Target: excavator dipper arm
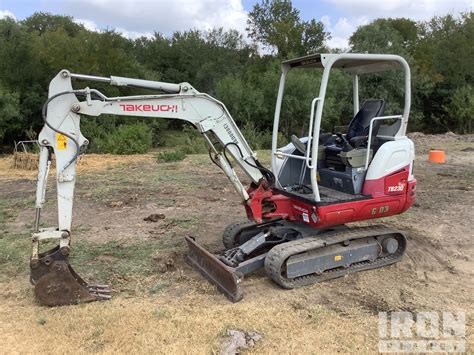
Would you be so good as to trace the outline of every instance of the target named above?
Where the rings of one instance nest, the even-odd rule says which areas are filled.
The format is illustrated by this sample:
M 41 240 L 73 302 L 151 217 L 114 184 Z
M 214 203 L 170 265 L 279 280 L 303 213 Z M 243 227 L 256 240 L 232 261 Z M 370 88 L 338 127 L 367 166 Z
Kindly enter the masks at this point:
M 110 299 L 110 289 L 104 285 L 88 285 L 70 266 L 68 256 L 70 252 L 72 213 L 77 160 L 82 151 L 89 143 L 80 130 L 80 115 L 91 116 L 99 116 L 103 114 L 184 120 L 194 125 L 203 135 L 209 146 L 216 162 L 227 176 L 244 203 L 249 203 L 249 196 L 228 159 L 229 154 L 255 185 L 265 180 L 259 163 L 223 103 L 208 95 L 197 91 L 188 83 L 175 84 L 119 77 L 105 78 L 71 73 L 63 69 L 51 82 L 49 88 L 49 97 L 43 108 L 43 119 L 45 124 L 39 136 L 40 152 L 39 168 L 37 184 L 35 229 L 32 236 L 33 248 L 30 263 L 31 275 L 30 279 L 35 288 L 35 293 L 40 303 L 51 306 L 64 305 Z M 71 82 L 72 78 L 110 83 L 111 85 L 135 87 L 159 90 L 165 94 L 118 97 L 108 97 L 94 89 L 74 90 Z M 56 171 L 58 218 L 58 226 L 51 228 L 40 228 L 40 216 L 45 200 L 47 179 L 53 152 L 56 158 Z M 57 240 L 57 246 L 51 250 L 40 252 L 41 241 L 48 240 Z M 221 149 L 212 141 L 216 138 Z

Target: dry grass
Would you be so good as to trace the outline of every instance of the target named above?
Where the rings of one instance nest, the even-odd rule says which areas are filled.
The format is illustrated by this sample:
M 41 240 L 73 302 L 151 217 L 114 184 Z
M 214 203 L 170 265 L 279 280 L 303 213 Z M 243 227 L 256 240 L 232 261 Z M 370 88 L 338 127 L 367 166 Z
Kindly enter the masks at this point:
M 78 166 L 84 178 L 79 181 L 75 203 L 75 241 L 71 261 L 78 272 L 88 280 L 108 281 L 115 290 L 112 301 L 60 308 L 45 308 L 36 304 L 27 274 L 28 236 L 31 226 L 25 222 L 33 219 L 34 210 L 25 208 L 28 196 L 34 196 L 34 182 L 21 179 L 35 179 L 37 172 L 10 169 L 10 157 L 0 157 L 0 276 L 0 325 L 1 353 L 196 353 L 200 354 L 217 353 L 228 328 L 259 332 L 264 337 L 247 353 L 375 353 L 378 341 L 377 312 L 394 310 L 439 311 L 463 309 L 467 312 L 466 346 L 468 354 L 473 345 L 472 281 L 472 201 L 473 153 L 460 152 L 473 141 L 443 141 L 449 159 L 447 165 L 435 166 L 426 162 L 426 152 L 431 141 L 427 139 L 426 149 L 422 147 L 415 170 L 419 179 L 417 206 L 400 216 L 392 217 L 385 222 L 410 233 L 407 256 L 399 263 L 385 269 L 375 270 L 296 290 L 286 291 L 277 287 L 261 272 L 245 278 L 245 299 L 237 304 L 231 304 L 199 275 L 184 263 L 184 235 L 194 235 L 214 252 L 220 247 L 219 234 L 226 224 L 244 216 L 240 203 L 223 175 L 216 170 L 205 155 L 197 155 L 176 163 L 157 163 L 152 155 L 126 156 L 86 155 Z M 163 274 L 156 269 L 156 255 L 165 256 L 177 252 L 174 269 Z M 142 221 L 152 213 L 164 213 L 166 218 L 156 223 Z M 56 221 L 55 205 L 44 211 L 45 220 Z M 123 207 L 110 207 L 108 201 L 124 201 Z M 270 154 L 263 152 L 259 157 L 268 162 Z M 461 186 L 465 189 L 438 188 L 439 186 Z
M 76 306 L 53 308 L 40 307 L 34 303 L 32 293 L 25 283 L 11 282 L 3 285 L 2 294 L 8 297 L 0 297 L 0 331 L 3 349 L 8 349 L 8 353 L 122 353 L 204 354 L 218 353 L 227 329 L 237 329 L 245 331 L 257 331 L 264 338 L 246 352 L 250 353 L 277 354 L 352 353 L 367 354 L 376 352 L 378 339 L 378 316 L 356 307 L 346 308 L 343 312 L 334 310 L 321 303 L 312 301 L 306 295 L 319 292 L 318 286 L 307 287 L 303 290 L 284 291 L 275 289 L 258 297 L 245 298 L 241 303 L 230 304 L 209 285 L 187 280 L 186 285 L 180 284 L 160 294 L 129 298 L 117 294 L 113 300 Z M 249 279 L 246 285 L 252 288 L 265 281 L 261 279 Z M 467 349 L 472 348 L 472 337 L 468 336 L 466 340 Z M 468 326 L 468 335 L 472 328 Z
M 38 154 L 18 152 L 14 155 L 2 156 L 0 158 L 0 180 L 12 180 L 20 178 L 31 179 L 36 179 L 37 175 L 38 159 Z M 113 155 L 107 154 L 103 155 L 95 154 L 88 154 L 81 156 L 77 164 L 77 169 L 78 173 L 84 173 L 100 171 L 119 164 L 129 164 L 133 162 L 150 161 L 154 159 L 152 154 L 136 155 Z
M 3 341 L 3 348 L 16 353 L 31 352 L 78 353 L 85 352 L 117 353 L 192 353 L 205 354 L 217 352 L 227 329 L 253 330 L 263 334 L 263 339 L 250 351 L 257 353 L 305 353 L 353 351 L 368 353 L 376 349 L 377 320 L 374 316 L 361 313 L 357 310 L 343 316 L 316 304 L 300 304 L 296 310 L 291 304 L 292 292 L 279 292 L 283 298 L 270 298 L 231 304 L 213 296 L 192 293 L 178 299 L 168 296 L 125 299 L 117 296 L 113 301 L 76 306 L 50 309 L 37 307 L 29 301 L 22 301 L 20 306 L 9 300 L 0 304 L 0 330 Z M 354 318 L 347 323 L 347 317 Z
M 25 152 L 14 152 L 13 157 L 11 160 L 12 162 L 11 167 L 12 169 L 27 170 L 37 170 L 38 168 L 38 155 L 33 153 Z

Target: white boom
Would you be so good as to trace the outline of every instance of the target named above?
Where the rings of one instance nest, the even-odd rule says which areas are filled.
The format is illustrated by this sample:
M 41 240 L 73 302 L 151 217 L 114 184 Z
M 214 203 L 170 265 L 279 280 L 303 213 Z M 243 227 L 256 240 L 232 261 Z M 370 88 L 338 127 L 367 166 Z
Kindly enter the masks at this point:
M 41 148 L 37 186 L 35 231 L 33 235 L 32 265 L 38 260 L 40 240 L 59 239 L 59 248 L 66 256 L 69 252 L 76 168 L 76 161 L 82 149 L 87 146 L 88 141 L 80 132 L 80 115 L 97 116 L 104 114 L 175 119 L 187 121 L 195 126 L 203 135 L 215 157 L 215 161 L 225 173 L 245 204 L 250 197 L 224 153 L 228 152 L 250 179 L 257 185 L 263 177 L 254 154 L 223 103 L 208 95 L 197 91 L 188 83 L 174 84 L 112 76 L 108 78 L 78 74 L 73 74 L 63 69 L 49 84 L 49 98 L 43 110 L 44 127 L 38 137 Z M 58 215 L 58 228 L 39 229 L 40 212 L 45 200 L 46 183 L 51 159 L 51 150 L 56 156 Z M 162 90 L 167 94 L 118 97 L 108 97 L 94 89 L 73 90 L 71 78 L 103 82 L 108 82 L 113 85 Z M 210 132 L 224 148 L 222 152 L 218 151 L 211 139 Z M 81 103 L 76 96 L 86 97 Z

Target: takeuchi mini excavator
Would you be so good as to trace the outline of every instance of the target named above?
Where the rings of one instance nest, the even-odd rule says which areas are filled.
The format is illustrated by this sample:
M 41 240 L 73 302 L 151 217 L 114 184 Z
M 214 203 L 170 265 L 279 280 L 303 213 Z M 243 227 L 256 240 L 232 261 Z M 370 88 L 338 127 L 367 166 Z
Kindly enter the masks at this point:
M 340 277 L 354 272 L 382 267 L 399 261 L 405 252 L 407 241 L 404 233 L 381 225 L 348 228 L 348 223 L 400 214 L 408 209 L 415 200 L 416 179 L 413 174 L 414 144 L 406 136 L 410 107 L 410 70 L 406 60 L 396 55 L 342 53 L 338 54 L 315 54 L 283 62 L 274 118 L 271 168 L 264 167 L 257 159 L 223 103 L 185 83 L 175 84 L 113 76 L 109 78 L 78 74 L 63 70 L 50 82 L 49 97 L 42 110 L 44 126 L 39 136 L 40 154 L 36 199 L 36 217 L 30 268 L 36 296 L 40 303 L 51 306 L 65 305 L 110 299 L 111 293 L 109 286 L 87 284 L 73 269 L 67 260 L 71 250 L 72 214 L 77 159 L 88 145 L 88 140 L 80 132 L 80 118 L 86 116 L 113 115 L 176 119 L 191 123 L 203 136 L 208 145 L 210 158 L 227 176 L 241 199 L 248 219 L 231 224 L 223 232 L 224 251 L 218 255 L 207 252 L 193 237 L 184 237 L 190 249 L 186 260 L 233 302 L 243 299 L 243 276 L 263 267 L 271 279 L 283 288 L 290 289 Z M 319 93 L 309 104 L 308 134 L 304 137 L 292 136 L 288 145 L 279 148 L 277 140 L 286 77 L 290 71 L 316 69 L 323 70 Z M 324 133 L 321 129 L 328 80 L 332 70 L 342 70 L 352 74 L 353 98 L 353 117 L 346 130 Z M 386 103 L 382 97 L 359 102 L 359 76 L 383 71 L 400 69 L 404 74 L 404 109 L 397 115 L 384 115 Z M 58 227 L 39 228 L 41 210 L 44 204 L 46 185 L 52 154 L 56 156 Z M 159 94 L 116 97 L 109 97 L 94 88 L 72 89 L 72 79 L 83 81 L 107 82 L 113 85 L 157 90 Z M 57 247 L 43 252 L 40 244 L 47 240 L 56 240 Z M 238 166 L 251 182 L 245 187 L 235 171 Z

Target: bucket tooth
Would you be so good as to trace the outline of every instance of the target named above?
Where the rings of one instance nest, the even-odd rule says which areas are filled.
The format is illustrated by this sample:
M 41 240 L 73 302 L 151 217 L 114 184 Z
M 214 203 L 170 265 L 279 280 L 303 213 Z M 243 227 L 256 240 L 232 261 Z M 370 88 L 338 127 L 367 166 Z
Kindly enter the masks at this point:
M 30 262 L 30 280 L 34 287 L 34 292 L 38 300 L 42 305 L 51 306 L 61 306 L 111 299 L 111 289 L 106 285 L 89 285 L 75 272 L 69 263 L 68 257 L 60 253 L 59 246 L 39 255 L 38 259 L 32 259 Z
M 187 261 L 205 277 L 210 283 L 215 285 L 219 291 L 223 293 L 227 298 L 233 302 L 239 302 L 243 297 L 243 274 L 237 272 L 232 268 L 226 265 L 214 255 L 209 252 L 202 247 L 191 237 L 185 237 L 187 243 L 189 248 L 189 252 L 187 256 Z

